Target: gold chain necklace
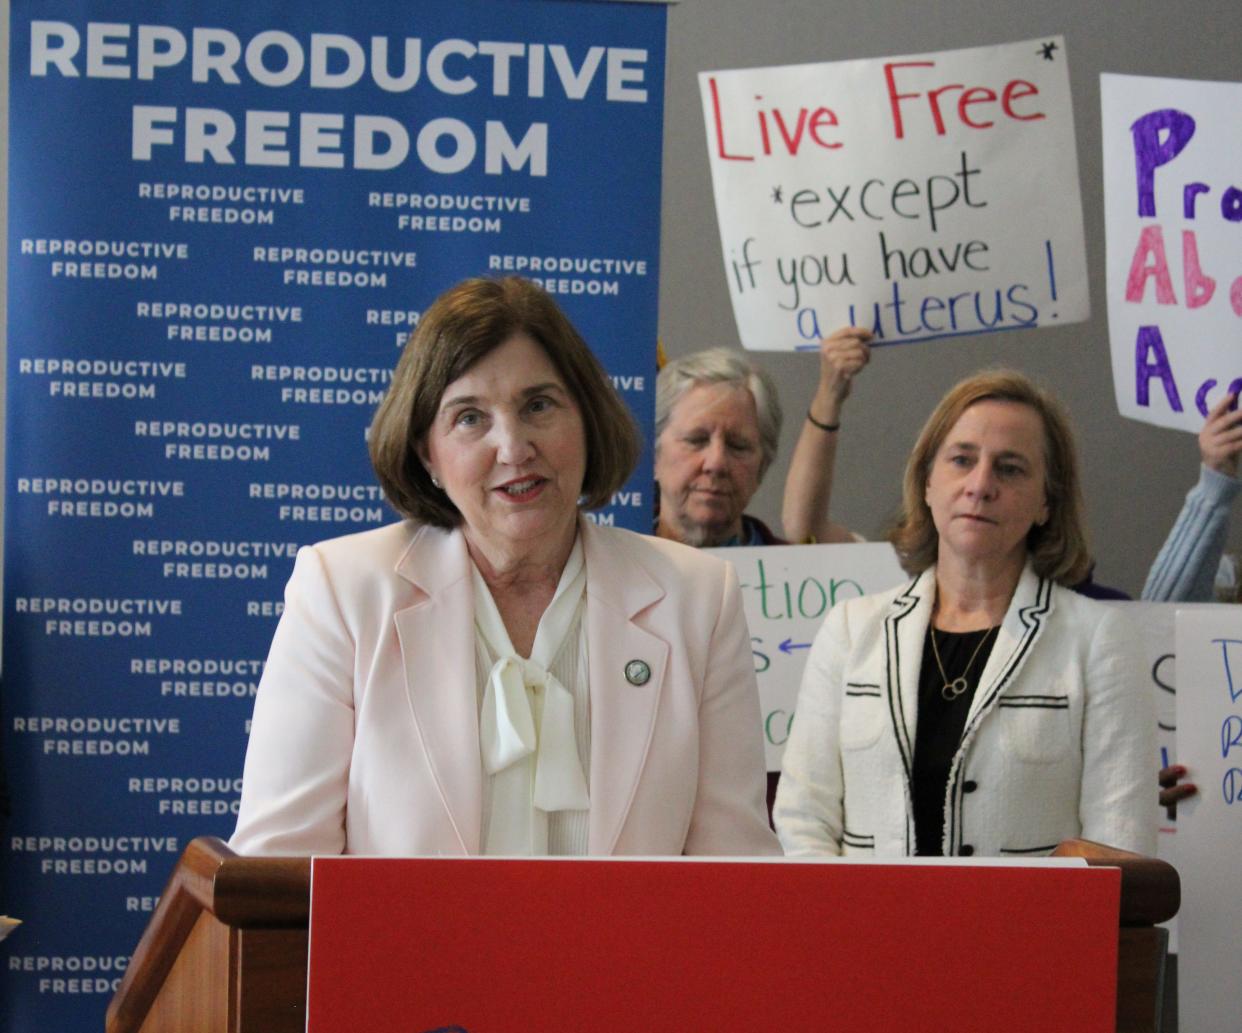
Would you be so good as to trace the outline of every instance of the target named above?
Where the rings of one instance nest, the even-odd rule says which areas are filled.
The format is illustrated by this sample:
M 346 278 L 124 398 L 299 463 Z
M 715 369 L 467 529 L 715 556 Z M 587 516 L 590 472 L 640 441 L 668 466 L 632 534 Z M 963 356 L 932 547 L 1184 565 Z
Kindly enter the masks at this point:
M 929 625 L 929 630 L 934 657 L 943 683 L 941 690 L 942 698 L 951 703 L 968 691 L 969 687 L 967 676 L 975 660 L 978 656 L 984 644 L 995 628 L 989 628 L 979 642 L 970 657 L 961 675 L 951 680 L 949 679 L 940 656 L 936 639 L 936 629 Z

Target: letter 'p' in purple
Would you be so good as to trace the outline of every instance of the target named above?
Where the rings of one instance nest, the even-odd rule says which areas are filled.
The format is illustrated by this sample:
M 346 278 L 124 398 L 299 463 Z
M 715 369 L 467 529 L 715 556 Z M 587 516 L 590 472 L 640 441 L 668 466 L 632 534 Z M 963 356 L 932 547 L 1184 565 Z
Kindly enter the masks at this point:
M 1168 163 L 1182 151 L 1195 132 L 1195 121 L 1189 114 L 1173 109 L 1163 109 L 1148 113 L 1135 121 L 1131 127 L 1135 159 L 1138 201 L 1138 216 L 1143 217 L 1156 217 L 1154 193 L 1154 171 L 1158 166 Z

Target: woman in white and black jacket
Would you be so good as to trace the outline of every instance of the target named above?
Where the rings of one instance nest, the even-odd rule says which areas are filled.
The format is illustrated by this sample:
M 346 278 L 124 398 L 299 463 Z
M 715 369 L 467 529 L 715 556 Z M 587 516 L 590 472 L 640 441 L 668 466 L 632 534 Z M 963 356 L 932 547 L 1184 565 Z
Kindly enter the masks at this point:
M 1058 403 L 1022 374 L 992 370 L 966 379 L 948 392 L 925 425 L 906 468 L 902 517 L 891 539 L 913 580 L 896 590 L 834 607 L 814 642 L 805 671 L 773 814 L 783 846 L 788 854 L 961 855 L 1042 856 L 1065 838 L 1081 837 L 1144 853 L 1154 852 L 1156 831 L 1151 786 L 1155 754 L 1152 706 L 1122 612 L 1069 591 L 1089 567 L 1075 451 L 1068 423 Z

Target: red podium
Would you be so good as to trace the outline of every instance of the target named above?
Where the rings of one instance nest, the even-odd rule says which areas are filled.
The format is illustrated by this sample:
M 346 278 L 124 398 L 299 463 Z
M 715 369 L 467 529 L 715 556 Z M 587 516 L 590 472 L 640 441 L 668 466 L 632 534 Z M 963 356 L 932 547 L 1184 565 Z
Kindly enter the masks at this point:
M 560 1019 L 562 1029 L 828 1029 L 851 1028 L 902 1003 L 940 1026 L 941 1008 L 954 1008 L 955 1029 L 1027 1029 L 1022 1017 L 1054 1016 L 1067 1007 L 1081 1021 L 1044 1028 L 1107 1029 L 1115 985 L 1117 1030 L 1156 1030 L 1164 941 L 1153 924 L 1175 914 L 1179 893 L 1176 873 L 1165 863 L 1075 841 L 1058 850 L 1116 872 L 905 865 L 824 865 L 789 863 L 324 859 L 317 863 L 311 1029 L 384 1028 L 381 1001 L 393 1005 L 407 1033 L 440 1027 L 471 1030 L 544 1028 L 547 1002 L 580 1004 Z M 300 1033 L 306 1022 L 310 860 L 238 858 L 217 840 L 198 839 L 183 854 L 108 1012 L 107 1033 Z M 949 941 L 967 944 L 953 957 L 943 951 Z M 1069 907 L 1059 922 L 1051 911 Z

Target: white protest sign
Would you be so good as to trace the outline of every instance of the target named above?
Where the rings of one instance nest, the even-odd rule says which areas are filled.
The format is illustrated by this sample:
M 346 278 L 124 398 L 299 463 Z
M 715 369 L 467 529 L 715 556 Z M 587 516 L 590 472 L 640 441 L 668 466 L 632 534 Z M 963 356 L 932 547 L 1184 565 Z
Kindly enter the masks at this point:
M 1233 1033 L 1238 1027 L 1238 929 L 1242 922 L 1242 806 L 1242 607 L 1236 605 L 1178 609 L 1176 624 L 1178 671 L 1177 717 L 1179 761 L 1186 765 L 1200 792 L 1179 805 L 1178 855 L 1182 894 L 1179 918 L 1179 1028 L 1200 1033 Z
M 1133 639 L 1142 651 L 1140 662 L 1147 675 L 1143 690 L 1152 693 L 1157 725 L 1156 743 L 1157 755 L 1153 758 L 1152 807 L 1160 832 L 1157 856 L 1172 863 L 1172 842 L 1176 827 L 1164 808 L 1159 806 L 1156 775 L 1161 768 L 1178 762 L 1176 732 L 1176 703 L 1177 667 L 1174 646 L 1175 614 L 1185 604 L 1167 603 L 1121 602 L 1112 604 L 1132 622 L 1136 632 Z
M 742 590 L 745 612 L 751 636 L 764 728 L 765 755 L 768 771 L 779 771 L 784 744 L 787 740 L 807 652 L 830 608 L 840 602 L 893 588 L 907 579 L 891 546 L 885 543 L 724 548 L 711 551 L 735 565 Z
M 1085 320 L 1089 307 L 1073 118 L 1064 43 L 1060 36 L 1018 43 L 902 57 L 700 73 L 699 78 L 725 271 L 742 345 L 751 350 L 796 350 L 847 323 L 872 328 L 878 343 L 897 343 Z
M 1101 89 L 1109 329 L 1116 403 L 1122 415 L 1157 425 L 1197 432 L 1211 406 L 1242 386 L 1242 348 L 1238 347 L 1242 313 L 1242 112 L 1242 85 L 1102 74 Z
M 1152 804 L 1159 832 L 1156 857 L 1179 868 L 1177 823 L 1159 803 L 1156 776 L 1159 769 L 1175 763 L 1186 763 L 1177 748 L 1177 708 L 1178 664 L 1175 652 L 1175 619 L 1178 611 L 1200 611 L 1214 608 L 1209 604 L 1125 602 L 1113 604 L 1134 623 L 1137 633 L 1134 639 L 1142 650 L 1141 662 L 1149 678 L 1143 689 L 1153 694 L 1157 727 L 1157 756 L 1153 761 Z M 1164 924 L 1170 933 L 1169 950 L 1175 954 L 1179 951 L 1178 920 L 1176 916 Z M 1193 767 L 1187 781 L 1194 781 L 1196 777 Z

